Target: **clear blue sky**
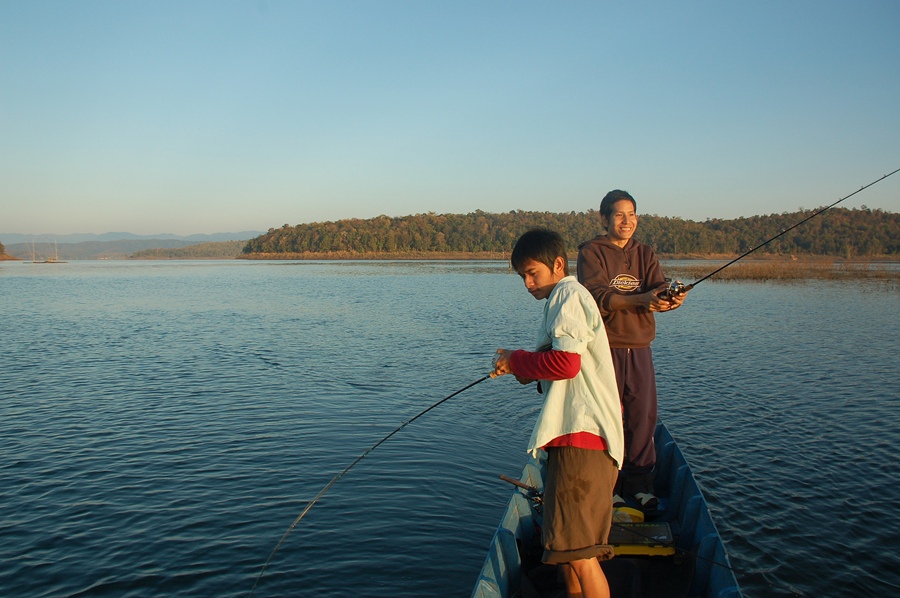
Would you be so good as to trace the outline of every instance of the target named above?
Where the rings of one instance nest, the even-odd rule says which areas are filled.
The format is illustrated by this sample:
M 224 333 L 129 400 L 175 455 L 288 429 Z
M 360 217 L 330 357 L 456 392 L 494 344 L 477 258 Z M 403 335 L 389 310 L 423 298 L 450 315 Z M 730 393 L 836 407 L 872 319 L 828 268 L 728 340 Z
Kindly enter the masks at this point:
M 639 212 L 700 220 L 776 213 L 826 205 L 900 166 L 900 1 L 802 0 L 611 2 L 452 1 L 112 0 L 0 0 L 0 233 L 203 233 L 266 229 L 287 224 L 373 216 L 515 210 L 582 211 L 597 207 L 605 191 L 624 187 L 637 198 Z M 842 204 L 900 212 L 900 173 Z

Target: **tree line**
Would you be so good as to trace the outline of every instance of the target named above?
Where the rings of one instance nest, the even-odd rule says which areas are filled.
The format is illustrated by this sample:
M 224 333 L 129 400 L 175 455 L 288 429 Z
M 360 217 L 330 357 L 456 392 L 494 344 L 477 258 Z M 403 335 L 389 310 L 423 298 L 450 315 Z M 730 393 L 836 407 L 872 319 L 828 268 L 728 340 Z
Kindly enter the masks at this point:
M 543 226 L 561 232 L 573 253 L 577 245 L 603 232 L 599 211 L 557 213 L 522 211 L 487 213 L 480 210 L 469 214 L 420 214 L 401 217 L 380 216 L 370 219 L 355 219 L 281 226 L 247 242 L 242 251 L 245 258 L 257 254 L 350 254 L 470 253 L 509 252 L 517 238 L 530 227 Z M 839 256 L 844 258 L 895 256 L 900 252 L 900 214 L 864 207 L 860 209 L 832 208 L 807 222 L 760 249 L 759 253 Z M 800 210 L 795 212 L 729 219 L 709 219 L 703 222 L 641 214 L 636 238 L 652 246 L 659 254 L 680 255 L 740 254 L 793 226 L 818 210 Z
M 245 245 L 245 241 L 219 241 L 199 243 L 176 248 L 154 248 L 137 251 L 130 255 L 130 259 L 214 259 L 233 258 L 240 255 Z

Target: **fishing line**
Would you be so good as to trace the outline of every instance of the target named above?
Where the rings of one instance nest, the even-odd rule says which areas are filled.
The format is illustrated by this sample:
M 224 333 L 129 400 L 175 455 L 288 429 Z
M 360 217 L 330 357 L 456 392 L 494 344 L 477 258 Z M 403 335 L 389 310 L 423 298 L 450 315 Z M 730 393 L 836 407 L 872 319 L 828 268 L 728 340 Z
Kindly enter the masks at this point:
M 775 240 L 806 222 L 838 204 L 900 171 L 900 168 L 893 171 L 849 194 L 839 199 L 833 203 L 819 210 L 776 235 L 753 248 L 691 284 L 687 285 L 677 281 L 672 281 L 667 288 L 665 292 L 668 296 L 685 293 L 693 288 L 698 284 L 709 278 L 759 249 Z
M 747 256 L 838 204 L 870 187 L 899 172 L 899 168 L 865 185 L 821 209 L 767 240 L 692 283 L 687 286 L 678 281 L 670 281 L 662 297 L 686 293 L 702 282 L 708 279 Z M 683 550 L 671 545 L 671 546 L 684 553 L 708 562 L 747 577 L 747 573 L 718 562 L 713 559 L 708 559 L 698 554 Z M 807 594 L 766 581 L 769 586 L 792 592 L 794 595 L 807 596 Z M 515 484 L 529 490 L 529 494 L 536 493 L 537 489 L 525 485 Z M 639 531 L 629 529 L 628 532 L 643 536 Z
M 290 533 L 315 504 L 337 481 L 375 449 L 412 422 L 457 395 L 493 376 L 486 375 L 451 394 L 430 406 L 396 428 L 364 452 L 342 471 L 333 478 L 307 505 L 286 531 L 273 550 L 264 564 L 253 585 L 248 596 L 252 597 L 261 578 L 275 555 Z

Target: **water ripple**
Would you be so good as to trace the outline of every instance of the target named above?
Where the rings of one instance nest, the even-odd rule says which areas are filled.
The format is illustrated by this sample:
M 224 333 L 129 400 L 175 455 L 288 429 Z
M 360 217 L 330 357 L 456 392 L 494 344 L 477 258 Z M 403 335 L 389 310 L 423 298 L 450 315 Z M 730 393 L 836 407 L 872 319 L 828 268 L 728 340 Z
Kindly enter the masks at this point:
M 380 439 L 435 402 L 484 375 L 496 347 L 530 347 L 541 308 L 502 264 L 338 263 L 263 264 L 259 263 L 71 263 L 49 275 L 33 269 L 5 270 L 0 295 L 4 351 L 0 356 L 0 547 L 0 594 L 36 596 L 245 596 L 279 537 L 322 487 Z M 895 449 L 900 432 L 895 356 L 898 297 L 887 290 L 861 294 L 840 284 L 762 285 L 708 283 L 694 290 L 685 308 L 658 317 L 660 332 L 654 347 L 663 416 L 694 469 L 748 596 L 829 595 L 836 586 L 864 595 L 894 595 L 900 585 L 895 555 L 900 546 L 900 525 L 888 516 L 900 507 Z M 497 475 L 518 475 L 541 398 L 510 379 L 482 382 L 398 432 L 335 485 L 290 535 L 260 583 L 259 596 L 295 595 L 300 587 L 320 596 L 395 596 L 468 595 L 511 489 Z

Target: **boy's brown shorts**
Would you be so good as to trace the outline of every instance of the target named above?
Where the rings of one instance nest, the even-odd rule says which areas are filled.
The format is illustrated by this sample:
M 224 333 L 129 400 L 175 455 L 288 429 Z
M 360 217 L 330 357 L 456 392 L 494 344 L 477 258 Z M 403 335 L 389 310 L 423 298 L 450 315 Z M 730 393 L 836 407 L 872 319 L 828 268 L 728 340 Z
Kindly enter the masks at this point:
M 549 447 L 548 452 L 547 478 L 545 484 L 542 538 L 544 549 L 542 561 L 549 564 L 558 564 L 595 557 L 602 561 L 613 557 L 613 548 L 607 544 L 612 518 L 612 496 L 618 472 L 615 463 L 606 451 L 583 449 L 572 447 Z

